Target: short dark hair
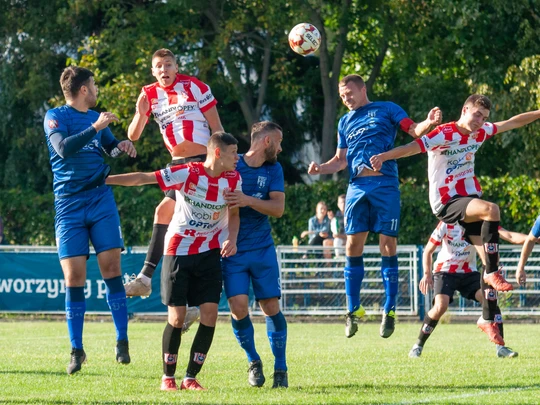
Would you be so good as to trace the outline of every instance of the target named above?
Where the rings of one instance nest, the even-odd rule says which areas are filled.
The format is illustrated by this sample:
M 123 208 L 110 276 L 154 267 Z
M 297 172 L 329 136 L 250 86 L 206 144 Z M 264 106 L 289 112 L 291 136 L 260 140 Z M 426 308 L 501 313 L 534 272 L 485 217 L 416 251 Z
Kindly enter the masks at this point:
M 172 51 L 168 50 L 170 49 L 163 48 L 161 49 L 160 49 L 155 52 L 154 53 L 152 57 L 152 61 L 157 57 L 163 58 L 166 57 L 170 57 L 174 60 L 176 61 L 176 58 Z
M 281 131 L 282 133 L 282 128 L 277 124 L 270 121 L 260 121 L 262 122 L 257 122 L 252 125 L 251 132 L 251 140 L 252 142 L 256 139 L 265 134 L 269 132 L 276 131 Z
M 346 194 L 342 194 L 338 196 L 338 199 L 346 199 Z
M 87 85 L 90 78 L 94 76 L 93 72 L 85 68 L 74 66 L 69 66 L 63 70 L 60 80 L 61 87 L 65 98 L 68 99 L 72 99 L 76 97 L 80 90 L 83 85 Z
M 234 145 L 238 145 L 238 140 L 234 136 L 229 133 L 223 132 L 215 132 L 210 138 L 208 142 L 208 148 L 210 149 L 223 148 L 227 146 Z
M 344 77 L 340 80 L 339 85 L 340 86 L 346 86 L 348 83 L 352 82 L 356 84 L 361 88 L 365 86 L 365 82 L 361 76 L 356 74 L 352 74 Z
M 464 107 L 468 105 L 470 105 L 482 107 L 488 110 L 491 110 L 492 104 L 491 100 L 486 96 L 484 95 L 477 94 L 473 94 L 468 97 L 464 104 Z

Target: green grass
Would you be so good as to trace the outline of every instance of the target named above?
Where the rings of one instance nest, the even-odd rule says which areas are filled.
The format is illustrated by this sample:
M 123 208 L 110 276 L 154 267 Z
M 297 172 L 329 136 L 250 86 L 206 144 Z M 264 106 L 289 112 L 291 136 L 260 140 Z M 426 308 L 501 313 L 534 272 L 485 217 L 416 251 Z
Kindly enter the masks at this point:
M 70 377 L 65 374 L 70 348 L 65 324 L 61 322 L 1 322 L 0 327 L 0 404 L 188 404 L 323 404 L 442 403 L 537 404 L 540 400 L 540 325 L 506 324 L 506 343 L 521 354 L 515 359 L 500 359 L 495 356 L 494 346 L 474 324 L 440 324 L 426 345 L 422 359 L 408 359 L 408 353 L 418 334 L 420 323 L 400 323 L 391 339 L 383 339 L 378 336 L 378 323 L 362 324 L 357 335 L 350 339 L 344 338 L 342 324 L 289 323 L 288 360 L 290 389 L 271 390 L 272 357 L 265 334 L 265 324 L 255 324 L 257 346 L 265 365 L 266 385 L 258 390 L 247 385 L 247 361 L 232 334 L 229 323 L 219 323 L 211 352 L 198 380 L 209 390 L 205 392 L 160 392 L 161 364 L 161 339 L 164 323 L 132 323 L 129 328 L 132 364 L 125 366 L 115 364 L 113 327 L 111 323 L 86 323 L 85 328 L 85 349 L 89 358 L 81 372 Z M 183 376 L 194 331 L 185 334 L 180 351 L 178 376 Z

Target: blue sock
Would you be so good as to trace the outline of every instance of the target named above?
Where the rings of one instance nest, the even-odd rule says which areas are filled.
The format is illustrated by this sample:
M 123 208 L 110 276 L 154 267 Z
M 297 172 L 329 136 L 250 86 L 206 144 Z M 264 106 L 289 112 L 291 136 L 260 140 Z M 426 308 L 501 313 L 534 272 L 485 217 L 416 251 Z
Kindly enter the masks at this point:
M 360 308 L 360 293 L 362 281 L 364 277 L 364 265 L 362 256 L 356 257 L 352 257 L 346 256 L 346 265 L 344 271 L 345 283 L 348 311 L 353 312 Z
M 387 257 L 383 256 L 381 264 L 381 272 L 383 280 L 383 284 L 385 289 L 386 295 L 386 300 L 384 306 L 384 311 L 387 315 L 391 311 L 395 311 L 396 302 L 396 298 L 398 290 L 398 259 L 397 255 L 395 256 Z
M 246 353 L 249 362 L 261 359 L 257 352 L 255 348 L 254 335 L 254 330 L 253 325 L 248 314 L 246 317 L 240 320 L 235 320 L 232 316 L 231 319 L 233 332 L 238 342 L 243 349 Z
M 117 276 L 109 279 L 103 279 L 107 287 L 106 294 L 107 301 L 111 312 L 114 324 L 116 329 L 117 341 L 122 340 L 128 340 L 127 332 L 128 326 L 128 312 L 126 295 L 121 276 Z
M 287 328 L 287 324 L 284 316 L 280 310 L 275 316 L 266 317 L 267 330 L 267 334 L 270 344 L 272 352 L 275 358 L 274 369 L 287 371 L 286 358 Z
M 66 316 L 68 331 L 70 337 L 72 348 L 79 349 L 83 349 L 82 339 L 84 322 L 84 316 L 86 308 L 84 292 L 84 287 L 66 287 L 65 305 L 66 311 Z

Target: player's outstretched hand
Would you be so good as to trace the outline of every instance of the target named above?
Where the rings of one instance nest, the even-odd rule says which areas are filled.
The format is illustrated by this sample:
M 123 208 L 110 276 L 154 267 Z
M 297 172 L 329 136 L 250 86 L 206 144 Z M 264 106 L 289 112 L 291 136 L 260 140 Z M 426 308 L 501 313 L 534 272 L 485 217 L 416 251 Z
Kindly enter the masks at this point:
M 375 155 L 370 158 L 370 162 L 374 171 L 380 171 L 381 168 L 384 161 L 383 157 L 382 159 L 382 154 L 377 154 L 379 155 Z
M 525 286 L 526 284 L 526 274 L 524 270 L 522 269 L 517 269 L 516 272 L 516 282 L 521 286 Z
M 431 125 L 437 125 L 441 124 L 442 120 L 442 112 L 439 107 L 433 107 L 428 114 L 428 119 Z
M 308 168 L 308 174 L 313 175 L 321 174 L 320 173 L 320 165 L 314 162 L 311 162 Z
M 125 153 L 129 156 L 133 158 L 137 157 L 137 153 L 135 148 L 131 141 L 127 140 L 124 140 L 119 143 L 117 147 L 123 152 Z
M 426 295 L 429 289 L 433 288 L 433 279 L 431 273 L 427 273 L 429 274 L 424 274 L 424 275 L 420 281 L 419 286 L 420 290 L 422 294 Z
M 136 111 L 141 115 L 147 115 L 148 112 L 150 108 L 150 104 L 147 97 L 146 93 L 144 92 L 145 91 L 141 92 L 137 100 L 136 105 Z
M 221 256 L 224 257 L 229 257 L 235 255 L 237 251 L 237 248 L 236 243 L 231 241 L 232 240 L 226 239 L 228 240 L 225 240 L 222 246 L 221 252 Z
M 103 130 L 104 129 L 112 122 L 118 122 L 119 120 L 117 116 L 113 113 L 109 112 L 102 112 L 99 116 L 97 121 L 92 124 L 96 130 L 97 131 Z
M 245 207 L 249 205 L 249 197 L 245 195 L 242 191 L 238 190 L 231 191 L 230 189 L 226 189 L 223 194 L 226 202 L 229 206 L 231 208 L 241 207 Z

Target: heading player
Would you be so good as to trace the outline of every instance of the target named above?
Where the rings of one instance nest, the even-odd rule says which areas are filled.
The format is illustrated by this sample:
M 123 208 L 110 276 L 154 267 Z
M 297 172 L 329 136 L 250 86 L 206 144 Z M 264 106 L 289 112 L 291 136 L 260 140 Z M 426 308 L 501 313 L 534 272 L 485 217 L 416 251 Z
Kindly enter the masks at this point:
M 104 182 L 111 169 L 104 161 L 103 152 L 115 158 L 123 153 L 136 157 L 136 151 L 129 140 L 117 141 L 108 126 L 119 119 L 112 112 L 99 113 L 90 109 L 96 107 L 98 90 L 94 80 L 94 74 L 88 69 L 71 66 L 62 71 L 60 82 L 66 102 L 63 106 L 47 111 L 44 120 L 44 127 L 53 175 L 53 187 L 55 198 L 55 231 L 59 257 L 66 285 L 66 318 L 72 347 L 71 360 L 67 368 L 68 375 L 78 372 L 86 358 L 82 340 L 85 309 L 84 287 L 86 279 L 86 262 L 89 256 L 89 240 L 94 245 L 100 270 L 107 288 L 106 295 L 117 333 L 116 360 L 126 365 L 130 362 L 128 343 L 128 317 L 125 290 L 121 280 L 120 251 L 124 248 L 117 208 L 112 191 Z
M 158 183 L 163 190 L 175 190 L 177 199 L 174 215 L 165 238 L 165 255 L 161 280 L 161 301 L 168 306 L 168 321 L 163 334 L 162 358 L 164 372 L 161 389 L 168 391 L 177 390 L 175 374 L 183 324 L 186 313 L 186 305 L 199 306 L 201 315 L 200 324 L 192 345 L 186 375 L 179 389 L 203 390 L 196 377 L 205 361 L 213 339 L 218 312 L 218 306 L 222 289 L 222 278 L 220 256 L 227 257 L 235 254 L 239 223 L 239 208 L 229 208 L 223 196 L 226 190 L 241 191 L 241 176 L 234 170 L 238 161 L 237 141 L 231 134 L 217 133 L 210 138 L 208 145 L 208 155 L 205 162 L 193 162 L 161 170 L 154 173 L 133 173 L 111 176 L 107 180 L 108 184 L 131 186 Z
M 345 216 L 345 224 L 347 237 L 346 248 L 345 284 L 348 310 L 346 317 L 345 335 L 350 338 L 358 331 L 357 321 L 365 312 L 360 302 L 360 292 L 364 273 L 363 250 L 369 231 L 379 233 L 379 245 L 382 258 L 381 269 L 386 298 L 380 331 L 381 337 L 388 338 L 394 332 L 396 296 L 398 291 L 398 270 L 397 241 L 400 219 L 400 197 L 397 165 L 396 161 L 387 161 L 381 171 L 374 171 L 370 166 L 369 160 L 373 155 L 390 150 L 393 146 L 399 128 L 416 138 L 428 132 L 431 126 L 441 122 L 441 111 L 436 107 L 432 109 L 425 120 L 419 123 L 412 121 L 401 107 L 391 102 L 378 101 L 372 102 L 368 99 L 365 83 L 359 75 L 347 75 L 339 83 L 339 94 L 344 104 L 350 111 L 341 118 L 338 125 L 338 144 L 335 156 L 324 164 L 310 163 L 308 174 L 331 174 L 349 167 L 350 181 L 346 197 Z
M 514 288 L 507 282 L 498 270 L 499 260 L 499 236 L 498 229 L 500 221 L 499 207 L 495 204 L 481 199 L 482 191 L 474 172 L 475 154 L 484 142 L 496 134 L 504 132 L 524 126 L 540 118 L 540 110 L 524 113 L 494 124 L 487 122 L 492 104 L 488 97 L 475 94 L 468 97 L 463 106 L 460 120 L 441 125 L 427 135 L 408 144 L 372 157 L 371 162 L 374 170 L 382 170 L 386 161 L 417 154 L 421 152 L 428 152 L 429 199 L 432 210 L 438 219 L 448 224 L 458 223 L 465 228 L 467 237 L 473 242 L 483 261 L 485 271 L 481 280 L 484 297 L 495 297 L 495 299 L 483 299 L 483 319 L 478 325 L 489 335 L 499 333 L 494 322 L 496 311 L 496 291 L 508 291 Z
M 433 306 L 425 316 L 417 342 L 410 351 L 409 357 L 420 357 L 425 343 L 432 333 L 438 322 L 453 301 L 454 291 L 459 291 L 462 297 L 482 303 L 482 291 L 480 283 L 480 275 L 476 267 L 476 252 L 465 236 L 465 229 L 458 224 L 446 224 L 441 221 L 433 232 L 424 250 L 423 257 L 424 274 L 419 285 L 421 292 L 426 295 L 429 289 L 434 288 Z M 517 357 L 518 353 L 505 346 L 503 332 L 503 323 L 500 308 L 496 306 L 495 322 L 498 328 L 501 339 L 496 336 L 489 336 L 496 343 L 497 357 Z M 512 232 L 499 228 L 499 236 L 510 243 L 523 244 L 526 238 L 524 234 Z M 438 245 L 441 248 L 432 271 L 432 256 Z
M 242 191 L 233 191 L 225 193 L 225 200 L 233 207 L 240 207 L 240 228 L 238 238 L 238 253 L 234 256 L 222 259 L 223 274 L 225 291 L 232 314 L 231 318 L 233 331 L 240 345 L 245 351 L 249 362 L 248 381 L 251 386 L 261 387 L 265 381 L 261 359 L 255 348 L 253 324 L 250 319 L 248 308 L 248 294 L 251 280 L 255 297 L 266 317 L 267 335 L 275 358 L 273 388 L 288 387 L 288 380 L 286 358 L 287 324 L 278 304 L 281 292 L 279 268 L 268 216 L 281 217 L 285 207 L 284 179 L 282 167 L 277 161 L 277 155 L 281 152 L 282 130 L 277 124 L 267 121 L 254 123 L 251 132 L 251 146 L 248 152 L 240 157 L 237 169 L 242 177 Z
M 136 104 L 136 111 L 128 130 L 128 138 L 136 142 L 140 137 L 151 113 L 159 127 L 165 144 L 172 157 L 171 166 L 192 162 L 205 162 L 208 141 L 212 133 L 223 131 L 217 109 L 217 102 L 208 85 L 194 77 L 178 73 L 178 66 L 174 55 L 169 49 L 160 49 L 152 56 L 152 74 L 158 82 L 143 87 Z M 151 292 L 151 278 L 163 255 L 165 234 L 174 212 L 175 200 L 175 193 L 169 189 L 155 211 L 153 231 L 144 266 L 136 279 L 126 284 L 126 295 L 131 296 L 148 296 Z

